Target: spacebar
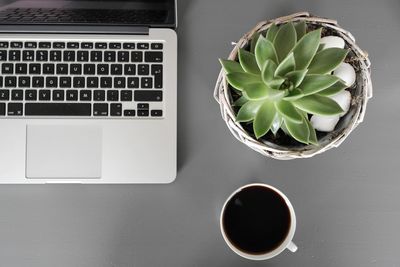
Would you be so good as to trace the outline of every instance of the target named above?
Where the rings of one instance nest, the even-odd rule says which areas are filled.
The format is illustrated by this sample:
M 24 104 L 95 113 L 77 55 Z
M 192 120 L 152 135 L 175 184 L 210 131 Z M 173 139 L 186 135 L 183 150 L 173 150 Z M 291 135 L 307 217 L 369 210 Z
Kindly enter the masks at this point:
M 91 116 L 91 104 L 79 103 L 25 103 L 25 115 L 28 116 Z

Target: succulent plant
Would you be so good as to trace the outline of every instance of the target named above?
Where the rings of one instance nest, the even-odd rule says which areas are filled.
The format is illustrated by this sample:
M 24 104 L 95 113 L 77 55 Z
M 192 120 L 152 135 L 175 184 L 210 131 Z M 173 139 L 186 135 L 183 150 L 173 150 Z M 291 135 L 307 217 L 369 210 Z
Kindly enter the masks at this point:
M 314 115 L 330 116 L 343 113 L 342 108 L 333 100 L 329 97 L 338 93 L 347 88 L 346 84 L 332 73 L 345 59 L 348 53 L 348 49 L 336 48 L 330 48 L 324 49 L 320 43 L 321 37 L 321 28 L 307 32 L 306 22 L 290 23 L 279 25 L 272 25 L 265 34 L 258 34 L 254 36 L 249 49 L 239 49 L 238 54 L 238 61 L 220 60 L 226 74 L 227 81 L 240 96 L 235 102 L 234 106 L 240 107 L 236 117 L 237 121 L 243 123 L 252 123 L 255 136 L 258 140 L 270 131 L 275 134 L 281 129 L 300 143 L 318 145 L 317 133 L 310 123 L 309 116 Z

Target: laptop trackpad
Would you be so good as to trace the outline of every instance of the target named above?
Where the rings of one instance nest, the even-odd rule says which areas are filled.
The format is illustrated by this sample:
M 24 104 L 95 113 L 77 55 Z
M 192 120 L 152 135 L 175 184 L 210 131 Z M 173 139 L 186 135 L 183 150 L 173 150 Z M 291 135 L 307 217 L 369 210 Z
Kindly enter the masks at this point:
M 26 178 L 62 178 L 66 179 L 71 178 L 101 178 L 102 140 L 102 130 L 100 126 L 69 126 L 61 125 L 57 126 L 49 125 L 27 125 L 27 135 Z

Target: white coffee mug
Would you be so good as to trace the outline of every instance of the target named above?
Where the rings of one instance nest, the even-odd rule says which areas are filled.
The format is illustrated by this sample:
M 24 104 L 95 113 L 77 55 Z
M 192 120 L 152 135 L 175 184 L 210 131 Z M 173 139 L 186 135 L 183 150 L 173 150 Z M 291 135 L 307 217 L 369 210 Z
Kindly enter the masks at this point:
M 292 239 L 293 239 L 296 227 L 296 218 L 295 214 L 294 209 L 288 198 L 280 191 L 274 187 L 265 184 L 257 183 L 253 183 L 241 187 L 231 194 L 226 201 L 222 209 L 220 216 L 220 227 L 222 235 L 225 241 L 230 248 L 238 255 L 251 260 L 265 260 L 270 259 L 278 255 L 286 249 L 292 252 L 296 252 L 298 248 L 293 242 Z M 249 187 L 253 187 L 256 186 L 265 187 L 275 192 L 281 196 L 284 200 L 289 210 L 291 219 L 290 228 L 286 237 L 282 243 L 275 249 L 264 254 L 253 254 L 247 253 L 241 250 L 231 243 L 225 232 L 223 224 L 223 216 L 227 205 L 230 200 L 238 193 L 242 190 Z

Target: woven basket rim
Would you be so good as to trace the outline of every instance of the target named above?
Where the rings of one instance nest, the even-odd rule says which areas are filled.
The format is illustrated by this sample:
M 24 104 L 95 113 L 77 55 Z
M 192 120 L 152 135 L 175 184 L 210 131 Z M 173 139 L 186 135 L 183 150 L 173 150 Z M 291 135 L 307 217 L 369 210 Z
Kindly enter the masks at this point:
M 214 97 L 220 105 L 221 114 L 229 129 L 236 139 L 258 152 L 266 156 L 283 160 L 299 158 L 308 158 L 324 152 L 332 148 L 339 146 L 348 136 L 364 119 L 367 103 L 372 96 L 371 67 L 371 63 L 366 52 L 357 45 L 353 36 L 350 32 L 340 27 L 335 20 L 314 16 L 307 12 L 301 12 L 270 20 L 261 21 L 252 29 L 245 34 L 235 45 L 235 46 L 227 59 L 236 60 L 239 48 L 245 47 L 256 33 L 265 31 L 273 24 L 279 24 L 304 20 L 308 23 L 318 25 L 324 28 L 328 28 L 336 32 L 344 39 L 351 50 L 354 54 L 360 66 L 360 73 L 357 77 L 362 79 L 362 83 L 357 85 L 361 88 L 361 93 L 357 97 L 358 103 L 353 117 L 345 128 L 339 133 L 331 132 L 337 134 L 332 140 L 323 146 L 304 146 L 304 150 L 292 150 L 287 147 L 281 147 L 269 145 L 254 138 L 235 120 L 236 116 L 231 104 L 230 90 L 227 83 L 224 70 L 221 69 L 215 88 Z

